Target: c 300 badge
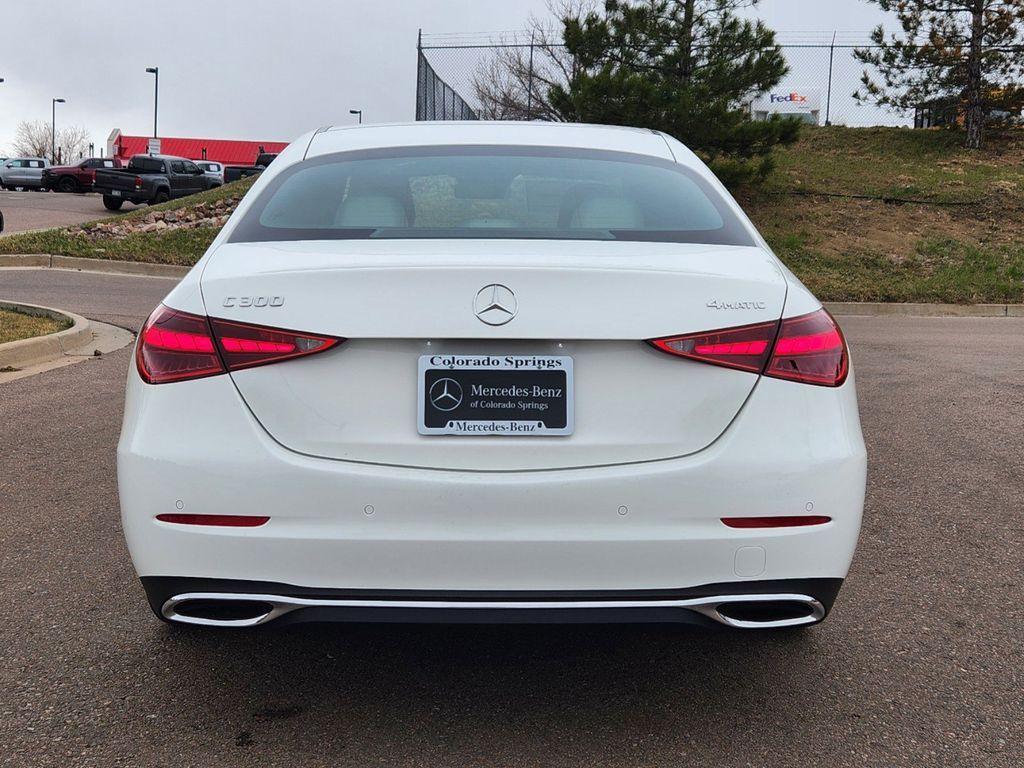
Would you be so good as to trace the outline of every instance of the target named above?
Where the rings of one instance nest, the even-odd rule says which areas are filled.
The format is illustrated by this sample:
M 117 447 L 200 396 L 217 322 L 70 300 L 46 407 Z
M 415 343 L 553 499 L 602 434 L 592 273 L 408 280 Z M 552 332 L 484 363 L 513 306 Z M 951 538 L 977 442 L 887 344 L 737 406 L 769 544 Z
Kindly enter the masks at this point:
M 237 307 L 241 308 L 258 307 L 278 307 L 282 306 L 284 302 L 284 298 L 280 296 L 228 296 L 223 301 L 223 307 Z

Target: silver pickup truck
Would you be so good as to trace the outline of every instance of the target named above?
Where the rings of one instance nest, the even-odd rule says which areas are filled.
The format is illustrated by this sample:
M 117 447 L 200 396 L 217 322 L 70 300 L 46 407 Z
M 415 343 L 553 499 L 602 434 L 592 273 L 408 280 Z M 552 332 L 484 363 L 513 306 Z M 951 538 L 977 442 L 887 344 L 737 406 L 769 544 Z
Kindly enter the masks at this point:
M 7 189 L 13 189 L 17 188 L 42 190 L 42 178 L 44 170 L 50 167 L 50 162 L 44 158 L 38 157 L 7 158 L 0 166 L 0 188 Z

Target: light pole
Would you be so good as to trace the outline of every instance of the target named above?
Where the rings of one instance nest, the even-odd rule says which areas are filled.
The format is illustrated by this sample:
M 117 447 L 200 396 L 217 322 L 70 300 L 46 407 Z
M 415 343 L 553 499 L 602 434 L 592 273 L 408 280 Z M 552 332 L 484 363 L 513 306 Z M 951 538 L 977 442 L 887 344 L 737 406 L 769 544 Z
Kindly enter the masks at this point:
M 362 110 L 351 109 L 349 110 L 350 114 L 357 115 L 358 117 L 358 123 L 361 124 L 362 122 Z
M 52 98 L 52 113 L 51 136 L 51 162 L 56 163 L 55 131 L 55 109 L 57 103 L 66 103 L 65 98 Z
M 149 67 L 144 70 L 148 73 L 153 74 L 155 78 L 154 93 L 154 119 L 153 138 L 158 138 L 157 120 L 158 110 L 159 73 L 159 67 Z

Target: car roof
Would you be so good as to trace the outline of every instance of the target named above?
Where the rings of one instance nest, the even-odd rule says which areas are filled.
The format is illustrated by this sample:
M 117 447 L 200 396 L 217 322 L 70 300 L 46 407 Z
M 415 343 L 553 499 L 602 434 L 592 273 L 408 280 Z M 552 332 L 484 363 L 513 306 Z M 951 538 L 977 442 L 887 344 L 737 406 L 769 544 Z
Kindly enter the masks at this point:
M 140 153 L 133 155 L 131 159 L 140 158 L 149 158 L 161 160 L 187 160 L 187 158 L 176 156 L 161 154 L 150 155 L 146 153 Z
M 650 129 L 570 123 L 507 121 L 424 121 L 412 123 L 330 127 L 322 129 L 313 136 L 305 157 L 355 150 L 405 146 L 458 145 L 489 145 L 544 146 L 599 149 L 647 155 L 670 160 L 684 160 L 674 156 L 664 136 Z

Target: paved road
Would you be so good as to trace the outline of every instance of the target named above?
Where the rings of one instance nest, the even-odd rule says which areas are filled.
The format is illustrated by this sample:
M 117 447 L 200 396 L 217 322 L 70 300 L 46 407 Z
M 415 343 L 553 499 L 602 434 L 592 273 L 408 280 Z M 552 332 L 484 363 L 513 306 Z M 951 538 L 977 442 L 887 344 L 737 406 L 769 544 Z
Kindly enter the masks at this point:
M 4 234 L 30 230 L 64 226 L 79 224 L 113 215 L 105 209 L 100 196 L 95 194 L 65 194 L 50 192 L 20 191 L 0 191 L 0 209 L 4 216 Z
M 0 764 L 16 766 L 506 766 L 944 766 L 997 768 L 1022 765 L 1024 624 L 1022 610 L 1024 459 L 1024 319 L 844 318 L 853 347 L 870 458 L 869 492 L 861 544 L 850 576 L 829 622 L 800 634 L 707 632 L 675 627 L 502 627 L 310 626 L 250 633 L 198 632 L 165 626 L 151 617 L 128 560 L 118 520 L 113 461 L 130 350 L 0 386 Z M 169 282 L 60 272 L 0 272 L 0 292 L 137 326 L 169 286 Z

